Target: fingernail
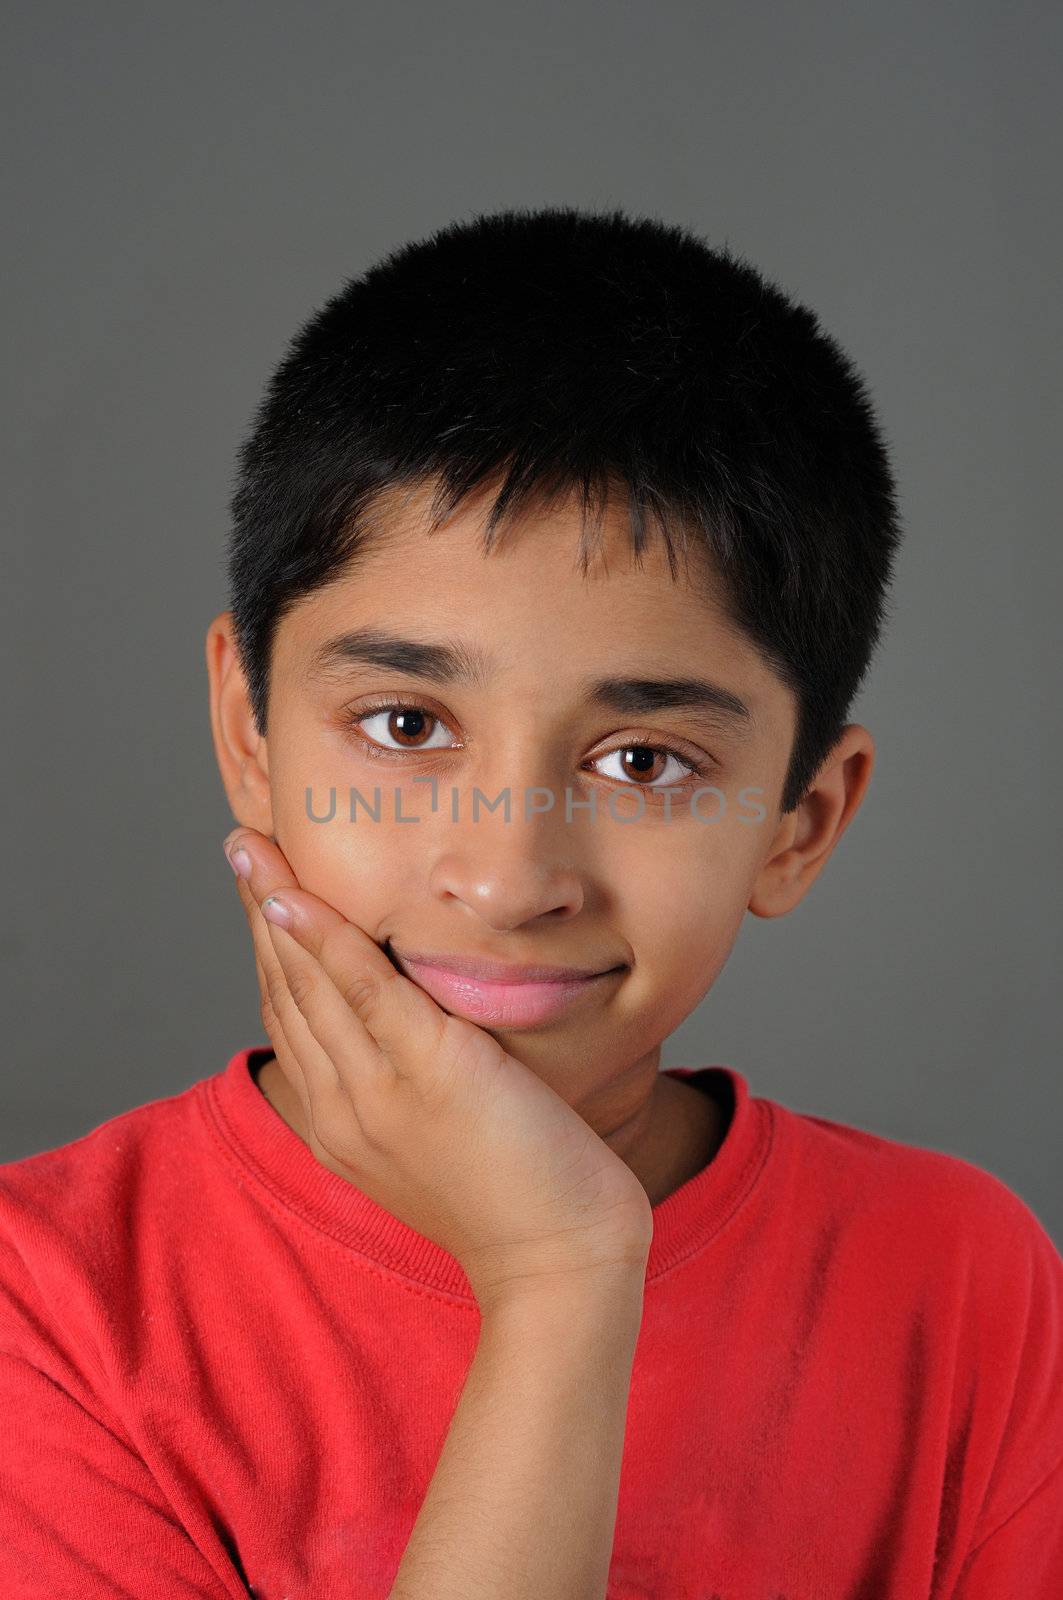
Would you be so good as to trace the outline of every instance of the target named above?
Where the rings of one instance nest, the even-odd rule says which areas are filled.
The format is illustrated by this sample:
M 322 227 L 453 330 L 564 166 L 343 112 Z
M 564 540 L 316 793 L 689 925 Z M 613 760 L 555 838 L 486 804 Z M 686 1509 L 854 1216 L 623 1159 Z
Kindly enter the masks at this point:
M 284 928 L 289 928 L 292 920 L 292 913 L 290 908 L 286 903 L 274 896 L 270 896 L 264 899 L 261 906 L 263 916 L 268 920 Z
M 250 876 L 252 868 L 251 860 L 246 850 L 238 847 L 230 853 L 227 852 L 227 858 L 235 873 L 239 876 L 246 878 Z

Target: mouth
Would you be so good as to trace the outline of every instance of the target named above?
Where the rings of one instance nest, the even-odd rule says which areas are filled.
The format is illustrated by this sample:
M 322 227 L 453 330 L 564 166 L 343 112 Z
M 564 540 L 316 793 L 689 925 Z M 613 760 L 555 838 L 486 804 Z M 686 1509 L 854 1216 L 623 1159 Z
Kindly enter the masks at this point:
M 405 955 L 391 947 L 391 955 L 400 969 L 449 1012 L 480 1024 L 507 1028 L 536 1027 L 559 1016 L 584 999 L 602 994 L 607 986 L 614 986 L 628 969 L 626 963 L 600 970 L 534 966 L 507 966 L 501 963 L 461 958 Z

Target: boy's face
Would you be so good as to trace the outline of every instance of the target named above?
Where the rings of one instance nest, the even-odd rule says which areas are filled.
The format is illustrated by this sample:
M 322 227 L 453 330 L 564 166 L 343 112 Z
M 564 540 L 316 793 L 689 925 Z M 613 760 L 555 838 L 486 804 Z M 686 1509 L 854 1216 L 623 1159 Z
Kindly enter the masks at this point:
M 489 1028 L 506 1048 L 576 1106 L 609 1102 L 657 1071 L 661 1043 L 700 1002 L 726 961 L 747 908 L 768 917 L 789 909 L 805 892 L 858 803 L 870 773 L 869 737 L 854 729 L 857 758 L 796 813 L 780 820 L 778 806 L 795 730 L 795 699 L 725 617 L 700 572 L 671 574 L 662 542 L 654 537 L 637 566 L 623 511 L 611 506 L 586 576 L 577 566 L 578 508 L 545 510 L 504 532 L 490 556 L 479 548 L 485 505 L 479 499 L 436 534 L 426 532 L 427 489 L 382 516 L 380 540 L 344 576 L 300 603 L 279 625 L 273 650 L 267 739 L 256 738 L 235 654 L 219 660 L 215 692 L 224 735 L 223 772 L 236 819 L 274 837 L 300 882 L 401 958 L 406 952 L 625 971 L 590 987 L 578 1003 L 540 1025 Z M 489 664 L 481 682 L 339 658 L 324 670 L 316 660 L 326 642 L 357 630 L 460 649 Z M 615 680 L 704 680 L 744 702 L 748 718 L 694 703 L 631 711 L 587 698 L 592 682 Z M 392 696 L 421 711 L 421 721 L 380 709 Z M 350 790 L 381 811 L 377 822 L 362 803 L 350 822 Z M 487 806 L 508 789 L 511 814 Z M 371 757 L 357 735 L 381 748 Z M 211 626 L 228 632 L 227 612 Z M 647 744 L 675 752 L 652 757 Z

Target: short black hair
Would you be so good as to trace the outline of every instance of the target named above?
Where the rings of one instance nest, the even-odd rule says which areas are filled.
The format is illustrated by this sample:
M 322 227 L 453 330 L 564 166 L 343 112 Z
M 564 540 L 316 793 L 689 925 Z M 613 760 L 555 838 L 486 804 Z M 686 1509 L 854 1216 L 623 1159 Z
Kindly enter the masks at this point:
M 728 614 L 797 699 L 797 725 L 780 810 L 793 811 L 840 735 L 879 637 L 900 529 L 894 482 L 884 442 L 861 376 L 810 310 L 767 281 L 746 259 L 654 218 L 560 206 L 480 214 L 398 248 L 344 286 L 299 329 L 270 380 L 238 459 L 227 566 L 235 637 L 259 734 L 266 735 L 271 646 L 280 618 L 300 599 L 334 579 L 380 531 L 369 515 L 393 488 L 432 485 L 432 529 L 451 516 L 469 492 L 500 483 L 482 534 L 485 555 L 505 521 L 530 505 L 578 492 L 582 509 L 581 564 L 587 570 L 589 511 L 599 520 L 611 495 L 626 496 L 633 549 L 642 552 L 650 517 L 664 541 L 674 578 L 676 545 L 712 570 Z

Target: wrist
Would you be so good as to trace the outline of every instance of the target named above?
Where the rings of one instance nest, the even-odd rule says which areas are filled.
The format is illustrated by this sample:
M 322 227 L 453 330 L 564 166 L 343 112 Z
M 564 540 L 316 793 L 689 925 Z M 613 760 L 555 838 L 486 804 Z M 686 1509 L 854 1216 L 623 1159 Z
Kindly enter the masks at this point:
M 474 1289 L 482 1317 L 516 1314 L 549 1316 L 556 1312 L 569 1316 L 619 1318 L 626 1310 L 641 1317 L 645 1283 L 646 1261 L 633 1259 L 623 1262 L 552 1271 L 513 1279 L 503 1284 L 493 1285 L 490 1290 Z

